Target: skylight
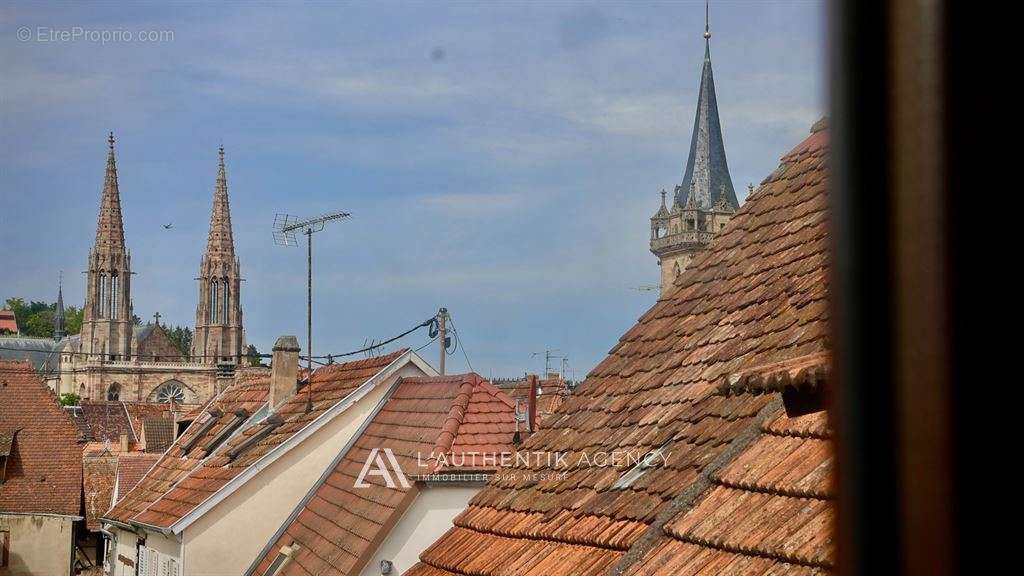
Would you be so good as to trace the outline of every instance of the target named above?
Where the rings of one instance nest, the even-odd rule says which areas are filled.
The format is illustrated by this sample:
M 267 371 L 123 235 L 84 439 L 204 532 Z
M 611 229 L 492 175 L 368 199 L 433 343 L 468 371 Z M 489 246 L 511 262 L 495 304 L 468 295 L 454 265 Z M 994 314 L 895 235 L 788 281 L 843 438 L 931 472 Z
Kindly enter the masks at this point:
M 669 443 L 668 441 L 659 447 L 649 452 L 644 457 L 640 458 L 638 463 L 628 470 L 612 485 L 612 489 L 623 489 L 629 487 L 649 470 L 656 467 L 664 461 L 665 455 L 665 450 Z

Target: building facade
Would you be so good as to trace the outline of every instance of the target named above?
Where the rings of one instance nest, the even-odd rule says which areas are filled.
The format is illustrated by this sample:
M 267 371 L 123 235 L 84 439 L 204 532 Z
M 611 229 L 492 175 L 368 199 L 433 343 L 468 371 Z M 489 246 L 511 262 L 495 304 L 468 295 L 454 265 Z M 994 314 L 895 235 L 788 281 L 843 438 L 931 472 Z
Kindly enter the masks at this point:
M 196 324 L 190 358 L 183 356 L 160 324 L 158 314 L 152 323 L 141 325 L 136 323 L 131 294 L 132 285 L 131 254 L 125 239 L 113 138 L 112 133 L 108 139 L 108 153 L 95 242 L 88 255 L 85 306 L 80 334 L 63 339 L 62 297 L 60 293 L 57 315 L 60 363 L 54 386 L 58 393 L 76 392 L 82 399 L 169 402 L 182 404 L 201 403 L 213 396 L 233 380 L 244 346 L 240 297 L 240 263 L 234 251 L 223 149 L 220 149 L 207 249 L 201 260 Z
M 727 163 L 719 116 L 710 55 L 710 32 L 707 23 L 704 34 L 705 50 L 697 107 L 687 162 L 682 183 L 676 186 L 670 208 L 666 202 L 667 191 L 661 190 L 661 206 L 651 219 L 650 251 L 657 257 L 661 270 L 660 283 L 662 296 L 666 293 L 677 276 L 687 268 L 694 255 L 704 249 L 717 233 L 721 231 L 739 207 Z

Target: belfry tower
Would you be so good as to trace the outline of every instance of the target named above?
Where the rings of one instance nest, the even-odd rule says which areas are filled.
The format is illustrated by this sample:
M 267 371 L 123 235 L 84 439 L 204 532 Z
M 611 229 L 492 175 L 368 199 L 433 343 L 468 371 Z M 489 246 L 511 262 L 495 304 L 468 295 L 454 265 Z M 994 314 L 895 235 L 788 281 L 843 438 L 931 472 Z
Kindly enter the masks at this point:
M 224 160 L 224 150 L 222 146 L 219 150 L 219 165 L 214 193 L 207 248 L 201 261 L 198 280 L 199 292 L 196 321 L 192 347 L 192 360 L 210 364 L 239 363 L 243 350 L 242 312 L 240 305 L 240 262 L 235 254 Z
M 130 360 L 133 324 L 130 286 L 131 282 L 130 254 L 125 245 L 122 216 L 115 158 L 113 132 L 108 137 L 109 149 L 94 247 L 90 252 L 88 262 L 86 295 L 81 332 L 81 351 L 87 354 L 86 360 Z
M 710 54 L 710 30 L 706 7 L 705 38 L 705 51 L 695 119 L 688 157 L 682 183 L 675 187 L 671 208 L 665 205 L 666 191 L 661 192 L 661 207 L 651 219 L 650 251 L 658 257 L 661 270 L 661 293 L 665 294 L 679 274 L 686 269 L 694 255 L 703 249 L 725 225 L 739 206 L 728 169 L 717 104 Z

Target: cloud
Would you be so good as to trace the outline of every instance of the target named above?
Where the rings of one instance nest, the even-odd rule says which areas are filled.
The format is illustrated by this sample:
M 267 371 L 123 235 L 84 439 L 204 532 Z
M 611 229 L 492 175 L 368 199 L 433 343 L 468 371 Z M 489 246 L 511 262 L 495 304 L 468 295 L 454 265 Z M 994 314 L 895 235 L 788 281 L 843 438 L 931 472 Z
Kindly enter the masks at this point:
M 506 214 L 523 206 L 524 198 L 522 194 L 508 193 L 489 194 L 485 193 L 446 193 L 420 196 L 418 200 L 424 206 L 438 213 L 442 213 L 450 217 L 465 218 L 477 218 L 487 216 L 496 216 L 500 214 Z

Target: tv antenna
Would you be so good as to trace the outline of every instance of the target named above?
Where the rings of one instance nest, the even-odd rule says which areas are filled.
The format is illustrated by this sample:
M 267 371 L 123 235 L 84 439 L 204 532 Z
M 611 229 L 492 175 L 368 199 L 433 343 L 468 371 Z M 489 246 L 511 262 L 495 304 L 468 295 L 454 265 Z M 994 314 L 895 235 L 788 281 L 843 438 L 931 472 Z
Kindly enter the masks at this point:
M 307 399 L 306 410 L 307 414 L 312 409 L 311 394 L 311 384 L 313 349 L 312 343 L 312 238 L 314 233 L 322 231 L 326 223 L 350 218 L 352 214 L 342 211 L 338 211 L 311 218 L 301 220 L 297 217 L 287 214 L 278 213 L 275 217 L 273 237 L 276 245 L 298 247 L 296 234 L 301 233 L 307 236 Z
M 554 354 L 561 351 L 558 349 L 549 349 L 542 352 L 545 359 L 544 379 L 551 373 L 551 360 L 562 360 L 568 358 L 566 356 Z M 533 352 L 530 358 L 536 357 L 542 354 L 541 352 Z

